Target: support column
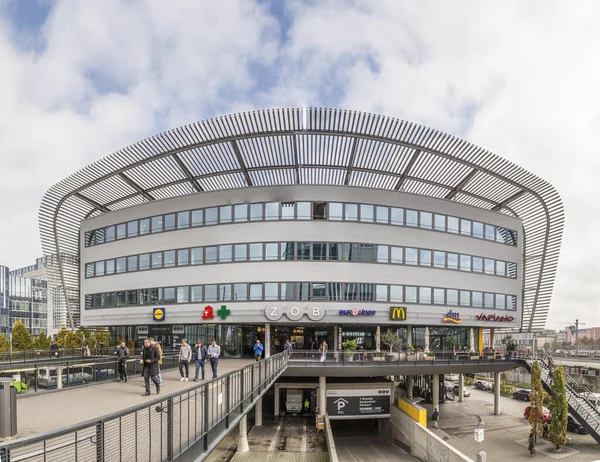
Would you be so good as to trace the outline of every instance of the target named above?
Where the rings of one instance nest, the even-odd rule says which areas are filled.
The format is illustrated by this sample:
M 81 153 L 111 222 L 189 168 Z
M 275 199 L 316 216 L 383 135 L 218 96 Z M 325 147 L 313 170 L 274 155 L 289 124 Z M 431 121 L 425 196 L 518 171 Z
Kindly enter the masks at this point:
M 407 376 L 406 377 L 406 395 L 408 399 L 412 399 L 413 397 L 414 375 L 409 375 Z
M 255 426 L 262 426 L 263 418 L 263 404 L 262 397 L 259 397 L 257 401 L 255 407 Z
M 432 394 L 432 409 L 433 409 L 437 408 L 439 412 L 439 391 L 440 377 L 438 374 L 434 374 L 436 375 L 433 375 Z
M 62 382 L 63 368 L 62 366 L 57 366 L 57 389 L 59 389 L 63 388 Z
M 334 328 L 333 339 L 333 343 L 329 348 L 332 350 L 338 350 L 338 337 L 339 329 L 337 325 L 335 325 Z
M 274 387 L 274 416 L 276 417 L 280 415 L 280 389 L 277 383 Z
M 271 327 L 270 323 L 266 323 L 265 326 L 264 347 L 264 353 L 265 359 L 271 356 L 271 336 L 270 327 Z
M 319 376 L 318 403 L 318 415 L 322 416 L 327 413 L 326 406 L 326 376 Z
M 412 326 L 410 325 L 411 326 L 407 326 L 407 346 L 413 344 Z
M 489 347 L 492 348 L 494 348 L 495 336 L 495 328 L 493 327 L 491 328 L 490 329 L 490 343 Z
M 465 374 L 461 373 L 459 375 L 459 382 L 458 384 L 459 388 L 458 393 L 459 391 L 459 397 L 458 401 L 461 402 L 465 401 L 464 400 L 464 375 Z
M 249 451 L 249 446 L 247 436 L 247 415 L 243 415 L 245 416 L 240 420 L 239 427 L 239 435 L 237 448 L 237 452 L 244 453 Z
M 378 353 L 381 349 L 381 329 L 379 325 L 377 326 L 376 327 L 376 333 L 375 337 L 376 343 L 376 350 Z
M 501 378 L 501 372 L 495 372 L 494 395 L 494 415 L 500 415 L 501 410 L 500 407 L 500 400 Z

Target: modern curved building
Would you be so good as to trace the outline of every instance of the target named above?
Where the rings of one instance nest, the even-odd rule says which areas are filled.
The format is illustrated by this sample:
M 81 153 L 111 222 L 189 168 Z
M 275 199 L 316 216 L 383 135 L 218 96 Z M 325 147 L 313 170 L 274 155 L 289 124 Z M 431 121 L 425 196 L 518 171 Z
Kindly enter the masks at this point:
M 275 352 L 288 337 L 301 349 L 326 339 L 330 348 L 351 337 L 367 349 L 379 347 L 379 333 L 388 328 L 398 329 L 408 343 L 422 344 L 428 326 L 432 350 L 443 350 L 445 338 L 454 334 L 462 344 L 468 344 L 471 331 L 502 327 L 529 331 L 543 328 L 549 308 L 563 229 L 563 208 L 554 187 L 512 163 L 457 138 L 421 126 L 381 116 L 332 109 L 276 109 L 222 117 L 172 130 L 125 148 L 85 168 L 48 190 L 39 213 L 44 253 L 55 256 L 53 287 L 62 296 L 65 324 L 116 327 L 119 336 L 130 338 L 151 335 L 173 345 L 185 336 L 191 339 L 216 337 L 228 356 L 248 355 L 257 337 Z

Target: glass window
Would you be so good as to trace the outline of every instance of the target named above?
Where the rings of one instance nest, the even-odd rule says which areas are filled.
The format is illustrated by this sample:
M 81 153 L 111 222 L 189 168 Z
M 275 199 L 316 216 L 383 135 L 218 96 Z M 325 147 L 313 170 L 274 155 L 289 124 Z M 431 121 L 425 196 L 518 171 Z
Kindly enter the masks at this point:
M 405 209 L 401 208 L 392 207 L 390 210 L 391 214 L 391 220 L 390 220 L 392 225 L 398 225 L 403 226 L 404 224 L 404 210 Z
M 219 222 L 223 224 L 226 223 L 231 223 L 232 221 L 232 206 L 228 205 L 224 205 L 226 206 L 221 206 L 219 212 Z
M 262 300 L 263 296 L 262 291 L 263 291 L 263 287 L 261 283 L 252 283 L 248 286 L 250 286 L 250 300 Z
M 246 301 L 248 297 L 248 285 L 243 283 L 233 284 L 234 295 L 233 293 L 234 301 Z
M 373 301 L 373 284 L 367 283 L 362 283 L 360 284 L 359 285 L 359 300 L 362 301 Z
M 232 261 L 233 253 L 232 245 L 220 245 L 219 248 L 219 262 L 223 263 L 227 263 Z
M 345 204 L 345 218 L 343 218 L 347 221 L 357 221 L 358 217 L 358 208 L 357 204 Z
M 390 302 L 402 302 L 404 301 L 403 294 L 403 286 L 399 285 L 391 285 L 390 288 Z
M 261 203 L 255 203 L 250 205 L 250 220 L 253 221 L 262 221 L 263 219 L 263 204 Z
M 123 239 L 125 239 L 127 235 L 127 225 L 124 223 L 116 225 L 116 237 L 118 240 Z
M 139 222 L 140 227 L 139 232 L 140 235 L 144 235 L 149 233 L 150 231 L 150 221 L 147 217 L 146 219 L 141 219 Z
M 139 257 L 139 269 L 142 270 L 148 270 L 150 266 L 150 258 L 149 254 L 141 254 Z
M 281 300 L 294 300 L 294 283 L 282 283 L 280 284 L 281 296 Z
M 461 306 L 465 306 L 467 307 L 471 305 L 471 291 L 461 290 L 460 293 L 460 304 Z
M 107 227 L 105 233 L 105 242 L 110 242 L 115 240 L 115 226 L 113 225 Z
M 203 209 L 199 209 L 197 210 L 192 210 L 191 215 L 192 227 L 198 227 L 203 225 L 204 221 L 204 213 Z
M 446 304 L 450 306 L 454 306 L 458 305 L 458 291 L 454 289 L 447 289 L 446 291 L 447 301 L 446 299 Z
M 364 204 L 360 204 L 360 221 L 363 222 L 371 222 L 371 224 L 374 220 L 374 209 L 373 205 Z
M 263 247 L 262 243 L 253 243 L 249 245 L 249 249 L 250 259 L 252 261 L 262 261 L 263 259 Z
M 116 305 L 119 306 L 126 306 L 127 301 L 126 298 L 126 292 L 124 291 L 119 291 L 117 292 L 116 293 Z
M 417 303 L 417 287 L 410 286 L 406 286 L 405 289 L 405 299 L 406 303 Z
M 432 213 L 428 212 L 420 212 L 420 228 L 427 229 L 432 229 L 432 223 L 433 217 Z
M 167 231 L 174 230 L 175 228 L 176 217 L 175 214 L 166 214 L 164 218 L 164 230 Z
M 341 283 L 328 283 L 328 299 L 334 301 L 343 301 L 343 284 Z
M 86 267 L 85 277 L 88 278 L 94 277 L 94 273 L 95 265 L 94 263 L 88 263 L 87 262 Z
M 360 261 L 366 263 L 374 263 L 375 253 L 374 245 L 370 244 L 361 244 L 359 245 L 360 249 Z
M 248 257 L 247 252 L 248 254 L 248 249 L 247 244 L 236 244 L 235 247 L 235 260 L 236 262 L 241 261 L 247 261 Z
M 114 292 L 108 292 L 110 293 L 106 293 L 106 297 L 105 306 L 115 306 L 116 304 L 116 299 L 115 301 L 116 293 Z
M 445 290 L 440 288 L 434 288 L 433 292 L 434 298 L 434 304 L 444 305 L 445 303 Z
M 179 251 L 178 249 L 177 261 L 177 265 L 180 266 L 185 266 L 189 265 L 189 249 L 180 249 Z
M 164 251 L 164 267 L 174 267 L 176 262 L 175 260 L 176 258 L 176 253 L 174 250 Z
M 450 233 L 459 233 L 459 219 L 456 217 L 448 216 L 447 219 L 447 231 Z
M 344 284 L 344 300 L 349 301 L 354 301 L 358 300 L 358 289 L 357 284 L 353 283 L 346 283 L 348 284 Z
M 103 276 L 105 273 L 105 269 L 104 271 L 105 265 L 104 261 L 97 261 L 95 265 L 95 275 L 98 276 Z
M 434 229 L 437 231 L 446 231 L 446 217 L 445 215 L 435 214 L 434 217 Z
M 299 282 L 297 283 L 296 284 L 296 291 L 295 295 L 297 300 L 309 300 L 310 292 L 310 284 L 307 282 Z
M 418 250 L 415 248 L 406 247 L 408 248 L 405 248 L 405 263 L 408 265 L 417 265 L 418 263 Z
M 220 284 L 218 289 L 219 295 L 219 300 L 222 301 L 231 301 L 232 299 L 232 285 L 230 284 Z
M 217 224 L 218 220 L 217 221 L 218 215 L 218 208 L 216 207 L 213 207 L 205 209 L 204 213 L 205 217 L 205 225 L 213 225 Z
M 293 202 L 282 202 L 281 205 L 281 219 L 284 220 L 294 220 L 295 218 L 295 203 Z
M 95 232 L 93 231 L 86 231 L 85 234 L 85 247 L 88 247 L 94 245 L 94 236 Z M 91 294 L 89 297 L 92 297 Z M 86 296 L 87 299 L 88 296 Z
M 483 307 L 483 293 L 478 291 L 473 291 L 472 294 L 472 306 L 475 307 L 479 308 Z
M 300 220 L 310 220 L 312 217 L 311 211 L 312 209 L 312 203 L 310 202 L 298 202 L 296 203 L 297 213 L 297 219 Z
M 496 274 L 500 276 L 506 276 L 506 263 L 502 261 L 497 261 L 496 264 Z
M 420 249 L 420 262 L 419 262 L 421 266 L 431 266 L 432 264 L 432 253 L 430 250 L 426 250 L 422 249 L 421 251 Z
M 343 251 L 343 245 L 338 243 L 330 243 L 329 246 L 329 260 L 340 260 L 342 259 Z
M 461 255 L 460 258 L 460 270 L 463 271 L 471 271 L 471 256 L 465 255 Z
M 156 216 L 151 218 L 151 232 L 154 233 L 158 233 L 163 231 L 163 217 L 162 215 L 160 216 Z
M 313 260 L 326 260 L 327 258 L 326 251 L 327 253 L 327 244 L 325 243 L 314 243 L 312 244 L 313 250 Z
M 391 263 L 396 264 L 403 264 L 403 248 L 401 247 L 391 247 Z
M 495 297 L 495 308 L 498 309 L 506 309 L 506 299 L 505 295 L 501 294 L 496 294 Z
M 150 302 L 149 290 L 147 289 L 140 289 L 139 292 L 139 303 L 140 305 L 149 304 Z
M 495 274 L 495 260 L 486 258 L 485 261 L 485 273 L 487 274 L 491 274 L 491 275 Z
M 127 258 L 125 257 L 121 257 L 116 259 L 116 272 L 119 273 L 123 273 L 127 271 Z
M 483 273 L 483 259 L 480 257 L 473 257 L 472 260 L 473 268 L 473 272 Z
M 151 304 L 155 304 L 163 301 L 163 292 L 162 288 L 151 288 L 153 289 L 148 289 L 150 302 Z
M 445 252 L 439 251 L 435 251 L 434 254 L 434 267 L 439 268 L 445 268 Z
M 473 236 L 477 238 L 481 238 L 481 240 L 484 236 L 483 234 L 484 232 L 484 228 L 483 223 L 479 222 L 473 222 Z
M 516 263 L 510 263 L 510 261 L 507 265 L 507 273 L 510 278 L 516 278 L 517 276 L 517 267 Z
M 264 296 L 265 300 L 278 300 L 278 288 L 279 284 L 275 282 L 269 282 L 264 284 Z
M 485 308 L 494 308 L 494 294 L 486 293 L 485 292 L 484 299 Z
M 244 222 L 248 221 L 248 204 L 236 204 L 234 207 L 234 221 L 237 222 Z
M 454 253 L 447 253 L 447 267 L 450 269 L 458 269 L 458 255 Z
M 153 253 L 152 254 L 152 267 L 153 269 L 157 268 L 161 268 L 163 265 L 163 256 L 162 252 L 155 252 Z
M 383 206 L 377 206 L 376 209 L 376 219 L 377 223 L 380 223 L 389 224 L 389 207 Z
M 130 305 L 137 305 L 138 303 L 138 291 L 136 290 L 131 290 L 127 291 L 127 304 Z
M 294 243 L 292 242 L 282 242 L 280 248 L 280 259 L 283 260 L 294 260 L 295 256 Z
M 204 286 L 204 301 L 207 302 L 213 302 L 217 301 L 217 294 L 218 290 L 216 284 L 210 284 L 212 285 L 208 285 Z
M 190 212 L 188 211 L 181 211 L 183 212 L 178 212 L 177 217 L 177 227 L 178 229 L 182 229 L 189 228 L 190 224 Z
M 462 235 L 466 235 L 470 236 L 471 234 L 471 220 L 461 219 L 460 221 L 460 225 L 461 227 L 460 232 Z
M 278 220 L 279 218 L 279 205 L 281 205 L 277 202 L 271 202 L 265 204 L 266 211 L 265 216 L 266 216 L 266 220 Z
M 358 244 L 354 244 L 344 243 L 343 246 L 343 260 L 346 261 L 358 261 Z
M 203 248 L 199 247 L 195 248 L 191 248 L 191 264 L 194 265 L 199 265 L 203 263 Z
M 218 250 L 217 246 L 207 246 L 209 247 L 205 247 L 205 263 L 208 264 L 212 263 L 216 263 L 218 259 Z
M 406 226 L 413 227 L 417 227 L 418 225 L 418 212 L 414 210 L 407 209 L 406 212 Z
M 175 289 L 174 287 L 170 287 L 168 288 L 164 288 L 164 299 L 165 303 L 174 303 L 176 300 L 176 296 Z
M 432 300 L 432 289 L 428 287 L 420 287 L 419 290 L 419 303 L 424 304 L 431 304 Z
M 495 238 L 494 231 L 494 227 L 491 225 L 486 224 L 485 227 L 485 239 L 490 240 L 494 240 Z
M 183 286 L 181 287 L 177 287 L 177 296 L 176 294 L 177 299 L 177 303 L 188 303 L 189 301 L 189 287 L 187 286 Z
M 115 261 L 114 259 L 110 259 L 105 261 L 105 275 L 114 274 L 115 270 Z
M 266 243 L 265 246 L 265 259 L 268 260 L 278 260 L 279 254 L 278 243 Z
M 512 310 L 516 310 L 516 296 L 509 295 L 508 297 L 507 295 L 507 309 Z
M 504 228 L 500 227 L 496 227 L 496 242 L 503 243 L 507 243 L 506 237 L 507 233 L 507 230 Z
M 376 301 L 381 302 L 387 302 L 388 300 L 388 285 L 378 284 L 376 286 Z
M 389 247 L 386 245 L 378 245 L 377 248 L 377 262 L 380 263 L 389 263 Z
M 203 287 L 199 285 L 197 286 L 192 286 L 191 289 L 191 302 L 202 302 L 203 298 L 202 295 L 203 291 Z
M 310 258 L 310 243 L 297 242 L 297 254 L 296 256 L 298 260 L 309 260 Z
M 127 237 L 136 237 L 138 234 L 138 221 L 131 221 L 127 223 Z
M 343 204 L 339 203 L 330 203 L 328 204 L 329 214 L 329 219 L 335 221 L 341 221 L 343 218 Z

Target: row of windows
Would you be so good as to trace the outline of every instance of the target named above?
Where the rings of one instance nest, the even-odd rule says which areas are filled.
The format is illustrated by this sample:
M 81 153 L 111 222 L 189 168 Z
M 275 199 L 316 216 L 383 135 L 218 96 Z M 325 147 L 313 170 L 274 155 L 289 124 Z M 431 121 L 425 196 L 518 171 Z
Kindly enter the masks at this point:
M 372 244 L 350 243 L 302 242 L 268 242 L 266 243 L 251 243 L 229 244 L 161 251 L 86 263 L 85 278 L 97 277 L 128 272 L 158 269 L 181 266 L 238 262 L 275 261 L 342 261 L 420 266 L 457 270 L 513 278 L 517 278 L 517 264 L 488 258 L 435 250 Z
M 373 223 L 417 228 L 457 234 L 517 246 L 517 235 L 516 231 L 467 219 L 424 211 L 394 207 L 365 204 L 330 202 L 269 202 L 261 203 L 227 205 L 160 215 L 101 228 L 85 232 L 85 243 L 86 247 L 144 235 L 211 225 L 263 221 L 294 220 L 322 220 Z
M 516 299 L 514 295 L 488 293 L 480 291 L 427 287 L 364 283 L 315 282 L 259 282 L 255 283 L 234 283 L 168 287 L 89 294 L 85 298 L 86 308 L 102 308 L 161 304 L 258 301 L 303 301 L 307 300 L 320 301 L 407 303 L 430 305 L 440 305 L 507 310 L 516 310 Z

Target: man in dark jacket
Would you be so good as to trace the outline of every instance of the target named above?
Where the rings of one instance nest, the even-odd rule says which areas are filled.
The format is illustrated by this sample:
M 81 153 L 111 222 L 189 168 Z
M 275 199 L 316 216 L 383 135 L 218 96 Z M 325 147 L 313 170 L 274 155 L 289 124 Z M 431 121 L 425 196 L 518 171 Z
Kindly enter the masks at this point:
M 200 369 L 202 372 L 202 376 L 201 380 L 205 380 L 205 362 L 208 357 L 208 352 L 206 346 L 202 345 L 201 339 L 198 339 L 194 347 L 193 351 L 193 355 L 195 362 L 195 374 L 194 381 L 198 381 L 199 373 Z
M 149 339 L 145 339 L 144 344 L 143 359 L 139 361 L 143 366 L 142 374 L 144 378 L 146 391 L 143 396 L 150 396 L 150 378 L 156 387 L 156 393 L 160 394 L 160 385 L 158 380 L 159 368 L 158 364 L 159 358 L 159 354 L 155 346 L 153 346 Z
M 119 377 L 119 382 L 127 382 L 127 367 L 126 363 L 129 356 L 129 351 L 127 347 L 125 342 L 121 342 L 120 346 L 119 346 L 115 352 L 117 358 Z

